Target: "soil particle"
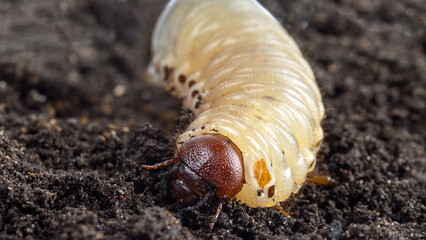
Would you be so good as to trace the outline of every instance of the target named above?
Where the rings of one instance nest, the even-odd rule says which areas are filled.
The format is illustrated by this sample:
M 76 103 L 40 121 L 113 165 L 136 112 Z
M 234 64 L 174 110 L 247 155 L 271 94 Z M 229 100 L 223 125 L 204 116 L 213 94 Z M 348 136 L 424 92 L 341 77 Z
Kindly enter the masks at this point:
M 251 208 L 233 201 L 226 203 L 213 231 L 207 228 L 217 206 L 206 206 L 198 211 L 187 211 L 176 203 L 170 194 L 167 174 L 170 167 L 151 171 L 141 170 L 140 164 L 153 164 L 173 157 L 176 132 L 181 132 L 193 117 L 187 110 L 179 111 L 179 100 L 146 83 L 144 73 L 150 58 L 150 42 L 153 26 L 166 1 L 106 0 L 70 1 L 45 0 L 41 1 L 7 1 L 0 1 L 0 239 L 319 239 L 426 239 L 426 201 L 426 123 L 426 6 L 422 0 L 338 1 L 316 0 L 261 1 L 295 38 L 313 68 L 323 93 L 327 116 L 323 123 L 326 135 L 318 160 L 316 174 L 330 175 L 340 182 L 335 186 L 322 186 L 307 184 L 285 204 L 293 218 L 288 218 L 275 209 Z

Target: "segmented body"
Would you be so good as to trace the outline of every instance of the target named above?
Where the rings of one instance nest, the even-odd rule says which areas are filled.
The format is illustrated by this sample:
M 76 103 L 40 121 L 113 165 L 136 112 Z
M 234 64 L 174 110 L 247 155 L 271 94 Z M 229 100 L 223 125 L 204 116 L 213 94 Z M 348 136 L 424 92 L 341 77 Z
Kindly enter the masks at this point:
M 254 0 L 240 0 L 236 1 L 222 0 L 176 0 L 170 2 L 160 17 L 154 30 L 152 50 L 153 57 L 149 70 L 152 80 L 168 89 L 176 96 L 184 99 L 184 106 L 193 110 L 196 118 L 178 138 L 177 147 L 194 136 L 209 133 L 224 135 L 236 144 L 243 154 L 245 174 L 245 182 L 236 199 L 252 207 L 265 206 L 272 206 L 287 199 L 291 193 L 296 193 L 304 182 L 308 172 L 312 171 L 315 165 L 315 156 L 318 151 L 323 138 L 323 132 L 320 123 L 324 116 L 324 109 L 320 93 L 310 66 L 303 57 L 295 42 L 273 16 Z

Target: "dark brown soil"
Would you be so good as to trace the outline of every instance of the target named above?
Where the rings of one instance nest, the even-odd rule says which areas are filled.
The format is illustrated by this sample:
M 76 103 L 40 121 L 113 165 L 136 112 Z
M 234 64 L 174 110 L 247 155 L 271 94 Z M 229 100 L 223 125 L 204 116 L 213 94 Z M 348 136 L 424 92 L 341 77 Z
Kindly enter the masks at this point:
M 144 71 L 149 60 L 150 37 L 154 23 L 166 1 L 130 0 L 45 0 L 39 1 L 17 0 L 1 0 L 0 5 L 0 239 L 233 239 L 415 239 L 426 238 L 426 150 L 426 5 L 423 0 L 359 0 L 311 0 L 261 1 L 289 29 L 312 65 L 323 93 L 327 114 L 324 124 L 326 136 L 319 158 L 317 174 L 330 174 L 340 182 L 337 186 L 320 186 L 308 184 L 289 203 L 293 218 L 288 218 L 275 209 L 254 209 L 232 202 L 226 204 L 212 232 L 208 227 L 215 207 L 190 212 L 178 206 L 168 192 L 167 179 L 168 168 L 152 171 L 140 170 L 140 164 L 153 164 L 173 155 L 176 129 L 183 128 L 190 119 L 180 108 L 179 102 L 161 90 L 148 86 L 144 81 Z

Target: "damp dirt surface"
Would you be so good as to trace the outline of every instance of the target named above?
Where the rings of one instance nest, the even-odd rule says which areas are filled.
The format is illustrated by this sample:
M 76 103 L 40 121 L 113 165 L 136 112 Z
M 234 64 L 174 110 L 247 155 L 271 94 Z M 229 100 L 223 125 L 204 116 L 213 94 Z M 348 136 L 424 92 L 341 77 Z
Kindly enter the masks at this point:
M 426 5 L 423 0 L 334 1 L 314 0 L 261 1 L 295 38 L 304 54 L 312 66 L 323 94 L 327 117 L 323 122 L 325 137 L 318 159 L 315 175 L 330 175 L 339 182 L 334 186 L 306 185 L 284 205 L 291 214 L 290 219 L 275 208 L 250 208 L 233 201 L 226 204 L 212 231 L 208 227 L 217 207 L 208 206 L 196 211 L 186 211 L 170 196 L 168 184 L 168 167 L 151 171 L 141 170 L 141 164 L 153 164 L 172 157 L 174 150 L 174 138 L 192 119 L 190 112 L 182 109 L 179 100 L 145 82 L 145 72 L 150 56 L 150 37 L 155 22 L 166 1 L 102 0 L 77 1 L 73 0 L 1 0 L 0 5 L 0 239 L 422 239 L 426 238 L 426 176 Z

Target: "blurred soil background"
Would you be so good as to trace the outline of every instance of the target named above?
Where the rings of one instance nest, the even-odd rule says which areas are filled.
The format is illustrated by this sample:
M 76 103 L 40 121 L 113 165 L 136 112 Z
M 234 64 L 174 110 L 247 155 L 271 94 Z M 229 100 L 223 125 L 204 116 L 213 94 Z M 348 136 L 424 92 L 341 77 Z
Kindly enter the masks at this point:
M 426 5 L 424 0 L 359 0 L 301 0 L 261 1 L 295 38 L 313 68 L 323 94 L 328 117 L 323 122 L 326 135 L 315 173 L 331 175 L 339 181 L 338 186 L 320 186 L 308 184 L 286 204 L 293 217 L 288 218 L 275 209 L 253 209 L 232 201 L 225 206 L 212 232 L 207 228 L 216 208 L 204 208 L 196 212 L 186 211 L 174 201 L 168 191 L 167 176 L 168 168 L 151 171 L 140 170 L 140 164 L 153 164 L 172 156 L 174 149 L 174 135 L 192 119 L 190 113 L 181 109 L 179 100 L 172 98 L 162 90 L 149 86 L 144 79 L 144 72 L 150 57 L 150 38 L 154 24 L 166 1 L 130 0 L 0 0 L 0 239 L 319 239 L 426 239 L 426 195 L 425 184 L 426 152 Z

